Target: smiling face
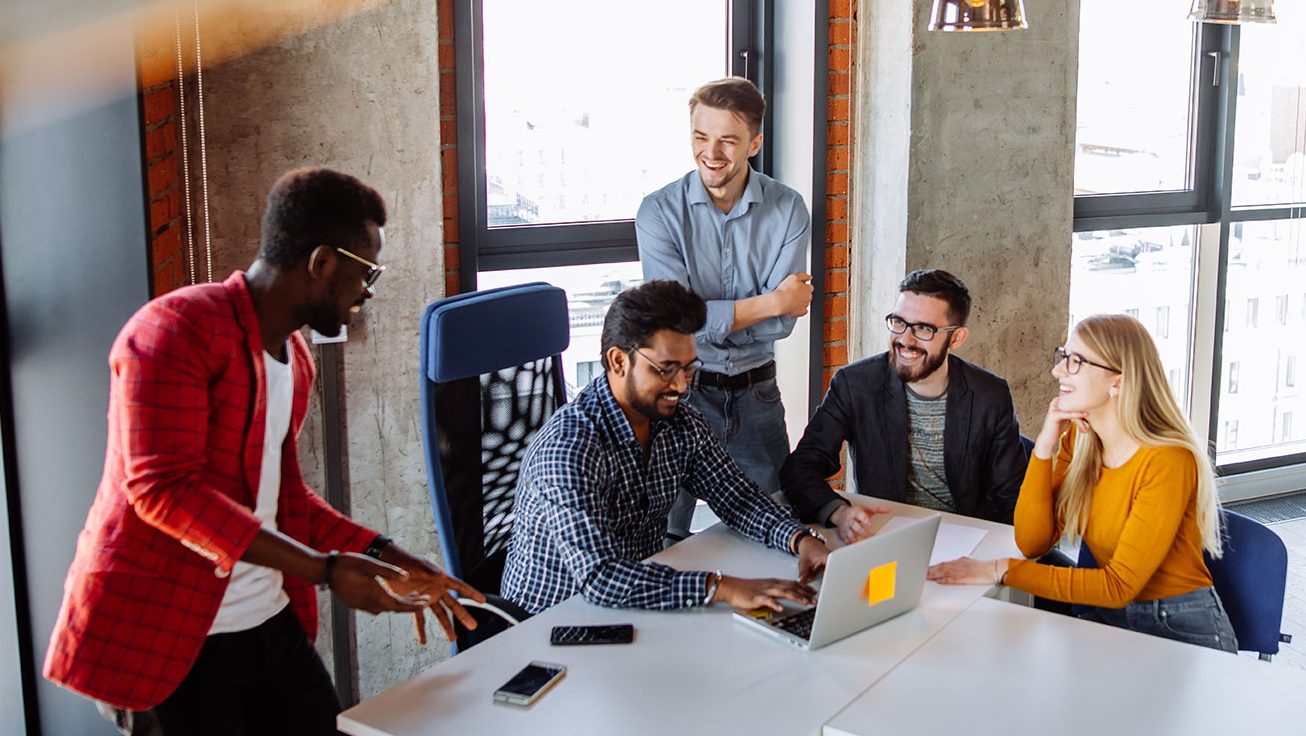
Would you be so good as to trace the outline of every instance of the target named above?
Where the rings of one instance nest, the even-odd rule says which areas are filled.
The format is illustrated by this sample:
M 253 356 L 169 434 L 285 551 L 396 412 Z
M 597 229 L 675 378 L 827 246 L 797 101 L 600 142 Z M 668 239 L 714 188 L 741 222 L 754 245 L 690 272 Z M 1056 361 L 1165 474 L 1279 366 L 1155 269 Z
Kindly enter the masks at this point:
M 964 338 L 965 328 L 949 332 L 938 332 L 928 341 L 918 339 L 910 328 L 900 335 L 889 332 L 890 343 L 889 352 L 890 363 L 898 376 L 905 384 L 924 380 L 937 371 L 945 362 L 950 348 L 954 343 L 959 344 Z M 948 302 L 941 298 L 902 291 L 893 313 L 907 323 L 932 325 L 937 328 L 951 326 Z
M 1097 413 L 1110 408 L 1118 395 L 1121 382 L 1121 375 L 1088 363 L 1081 364 L 1077 373 L 1071 374 L 1067 367 L 1066 360 L 1061 360 L 1053 365 L 1052 374 L 1057 380 L 1059 387 L 1058 407 L 1063 411 Z M 1076 332 L 1067 341 L 1065 348 L 1069 354 L 1081 356 L 1092 363 L 1107 364 L 1103 357 L 1087 346 Z
M 748 159 L 759 151 L 763 135 L 755 133 L 741 116 L 728 110 L 697 104 L 691 113 L 692 147 L 695 163 L 704 185 L 708 190 L 735 189 L 742 190 L 747 178 Z
M 360 312 L 365 302 L 373 296 L 374 291 L 366 285 L 365 280 L 369 270 L 368 266 L 332 249 L 326 257 L 333 260 L 320 296 L 311 306 L 306 322 L 312 329 L 325 336 L 332 337 L 339 335 L 342 327 L 350 324 L 353 315 Z M 365 225 L 366 237 L 337 245 L 372 263 L 379 263 L 380 252 L 384 242 L 384 230 L 369 220 Z
M 619 404 L 642 415 L 651 421 L 670 419 L 676 412 L 689 384 L 690 377 L 678 370 L 673 378 L 663 379 L 655 366 L 665 368 L 675 365 L 688 366 L 697 358 L 696 346 L 694 336 L 663 329 L 655 332 L 646 345 L 627 355 L 624 351 L 616 351 L 626 359 L 613 360 L 617 355 L 610 355 L 609 360 L 615 374 L 610 384 Z

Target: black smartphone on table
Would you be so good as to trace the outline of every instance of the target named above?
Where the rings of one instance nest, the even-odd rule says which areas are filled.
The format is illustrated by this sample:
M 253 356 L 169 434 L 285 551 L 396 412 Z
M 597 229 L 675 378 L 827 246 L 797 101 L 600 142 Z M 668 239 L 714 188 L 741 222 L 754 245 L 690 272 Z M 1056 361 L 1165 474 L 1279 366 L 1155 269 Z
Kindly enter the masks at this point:
M 550 642 L 554 645 L 628 644 L 633 641 L 634 627 L 630 624 L 616 624 L 614 625 L 557 626 L 552 629 Z
M 566 667 L 559 664 L 537 661 L 533 661 L 521 670 L 494 693 L 494 702 L 513 706 L 524 707 L 531 705 L 565 676 Z

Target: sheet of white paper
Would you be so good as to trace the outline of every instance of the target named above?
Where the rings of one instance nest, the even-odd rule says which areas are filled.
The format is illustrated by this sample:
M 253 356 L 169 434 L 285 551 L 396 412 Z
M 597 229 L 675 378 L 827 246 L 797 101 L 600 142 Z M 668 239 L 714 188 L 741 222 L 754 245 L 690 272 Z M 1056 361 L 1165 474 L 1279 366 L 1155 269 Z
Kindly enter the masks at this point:
M 930 565 L 953 560 L 970 555 L 988 532 L 982 529 L 943 521 L 940 525 L 930 560 Z M 917 520 L 912 518 L 894 515 L 877 533 L 884 533 L 907 525 Z

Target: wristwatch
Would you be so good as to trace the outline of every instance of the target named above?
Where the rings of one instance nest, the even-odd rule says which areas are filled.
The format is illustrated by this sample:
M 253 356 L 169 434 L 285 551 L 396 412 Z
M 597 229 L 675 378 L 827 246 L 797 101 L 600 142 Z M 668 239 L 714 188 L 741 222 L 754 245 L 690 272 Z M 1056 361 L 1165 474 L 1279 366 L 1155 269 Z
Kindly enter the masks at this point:
M 383 534 L 378 534 L 369 545 L 363 553 L 366 555 L 380 560 L 381 555 L 386 547 L 391 544 L 393 539 Z
M 804 526 L 801 532 L 795 535 L 791 543 L 791 553 L 798 554 L 800 544 L 803 538 L 810 536 L 814 538 L 823 544 L 825 543 L 825 538 L 819 533 L 809 527 Z

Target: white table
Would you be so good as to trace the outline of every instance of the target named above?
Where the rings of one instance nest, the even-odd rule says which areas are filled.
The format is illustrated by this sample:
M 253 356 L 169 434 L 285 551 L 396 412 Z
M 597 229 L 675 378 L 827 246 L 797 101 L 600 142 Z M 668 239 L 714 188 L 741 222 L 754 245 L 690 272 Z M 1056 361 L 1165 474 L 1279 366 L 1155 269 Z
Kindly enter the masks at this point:
M 878 734 L 970 734 L 1096 736 L 1103 734 L 1265 735 L 1306 733 L 1306 673 L 1195 646 L 991 600 L 979 600 L 827 723 L 823 736 L 872 736 Z
M 367 700 L 339 716 L 338 728 L 355 736 L 426 736 L 436 734 L 610 734 L 663 736 L 677 732 L 785 735 L 818 735 L 822 724 L 891 670 L 990 590 L 983 586 L 942 586 L 927 582 L 918 609 L 814 652 L 800 651 L 739 625 L 725 606 L 668 612 L 600 608 L 576 596 L 396 687 Z M 796 557 L 763 548 L 719 524 L 653 557 L 678 569 L 722 569 L 726 574 L 748 577 L 796 577 Z M 492 704 L 492 692 L 525 664 L 535 659 L 567 664 L 567 677 L 528 710 Z M 548 634 L 553 625 L 634 623 L 636 641 L 628 646 L 551 647 Z M 1010 556 L 1016 552 L 1010 527 L 945 513 L 945 521 L 988 529 L 975 554 L 981 557 Z M 917 518 L 932 512 L 889 502 L 898 514 Z

